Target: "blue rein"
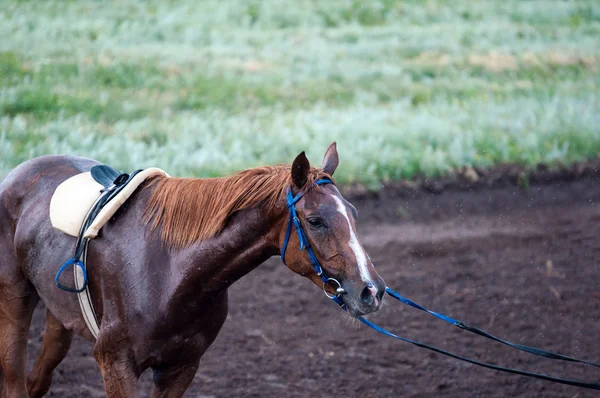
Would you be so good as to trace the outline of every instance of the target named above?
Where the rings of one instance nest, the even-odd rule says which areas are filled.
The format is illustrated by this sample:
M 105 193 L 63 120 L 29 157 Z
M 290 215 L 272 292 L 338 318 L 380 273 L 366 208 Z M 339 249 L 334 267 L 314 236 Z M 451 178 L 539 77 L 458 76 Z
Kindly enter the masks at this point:
M 286 251 L 292 231 L 292 225 L 296 230 L 300 244 L 300 251 L 306 249 L 315 271 L 323 282 L 323 289 L 326 295 L 345 310 L 347 309 L 340 296 L 345 293 L 339 281 L 326 275 L 311 247 L 297 215 L 295 205 L 308 190 L 302 191 L 294 197 L 291 186 L 287 193 L 287 205 L 290 215 L 281 254 L 281 258 L 284 264 Z M 402 296 L 390 288 L 386 288 L 386 293 L 398 301 L 417 309 L 425 312 L 459 328 L 501 343 L 521 351 L 551 359 L 573 362 L 599 367 L 599 364 L 581 360 L 533 347 L 513 343 L 499 338 L 487 332 L 445 315 L 430 310 Z M 416 341 L 399 336 L 386 330 L 361 316 L 357 318 L 364 324 L 378 332 L 390 337 L 463 361 L 487 368 L 496 370 L 584 388 L 600 390 L 600 383 L 589 383 L 580 381 L 558 378 L 546 375 L 493 365 L 457 355 L 447 351 Z M 326 285 L 331 282 L 335 282 L 338 286 L 335 295 L 327 294 Z M 315 181 L 314 186 L 333 183 L 328 178 Z
M 575 380 L 564 379 L 541 374 L 503 367 L 463 357 L 436 347 L 402 337 L 390 332 L 362 317 L 357 318 L 363 323 L 376 331 L 385 335 L 414 345 L 423 348 L 466 362 L 494 370 L 520 375 L 573 386 L 596 390 L 600 390 L 600 383 L 592 383 Z M 599 364 L 581 360 L 533 347 L 513 343 L 499 338 L 489 333 L 460 321 L 439 313 L 430 310 L 402 296 L 390 288 L 385 288 L 388 295 L 401 302 L 412 307 L 428 313 L 444 321 L 462 329 L 501 343 L 521 351 L 551 359 L 573 362 L 599 367 Z

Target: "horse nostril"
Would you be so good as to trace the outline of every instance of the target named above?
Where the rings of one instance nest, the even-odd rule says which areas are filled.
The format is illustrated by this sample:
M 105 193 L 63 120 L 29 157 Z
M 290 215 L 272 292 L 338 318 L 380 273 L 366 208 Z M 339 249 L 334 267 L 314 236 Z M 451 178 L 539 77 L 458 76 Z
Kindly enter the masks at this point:
M 377 290 L 373 285 L 369 284 L 369 285 L 365 286 L 360 295 L 360 299 L 362 303 L 369 306 L 373 305 L 374 302 L 376 298 Z
M 385 293 L 385 289 L 383 289 L 378 291 L 376 296 L 380 302 L 382 300 Z

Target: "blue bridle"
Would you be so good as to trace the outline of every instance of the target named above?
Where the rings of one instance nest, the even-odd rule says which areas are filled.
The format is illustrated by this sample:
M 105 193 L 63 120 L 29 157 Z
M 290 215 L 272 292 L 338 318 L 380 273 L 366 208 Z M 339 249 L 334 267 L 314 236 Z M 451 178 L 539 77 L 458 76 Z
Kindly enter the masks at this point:
M 295 205 L 309 190 L 300 191 L 295 197 L 291 186 L 287 193 L 287 206 L 289 210 L 289 219 L 285 237 L 281 252 L 281 260 L 285 264 L 285 255 L 291 234 L 293 225 L 298 235 L 300 244 L 300 251 L 307 250 L 311 263 L 317 274 L 321 279 L 323 283 L 323 288 L 325 295 L 341 306 L 345 306 L 340 297 L 345 292 L 339 281 L 326 275 L 323 269 L 313 251 L 304 232 L 296 210 Z M 332 282 L 338 285 L 335 295 L 330 295 L 326 290 L 326 285 Z M 314 186 L 334 183 L 328 179 L 320 179 L 314 182 Z
M 289 210 L 289 220 L 281 252 L 281 258 L 284 264 L 286 251 L 292 231 L 292 226 L 294 226 L 299 237 L 300 251 L 306 249 L 313 267 L 323 283 L 323 289 L 327 297 L 333 300 L 345 310 L 347 309 L 340 296 L 346 293 L 338 280 L 327 276 L 311 248 L 296 211 L 295 205 L 309 190 L 303 190 L 294 197 L 291 186 L 287 193 L 287 206 Z M 402 296 L 386 286 L 386 293 L 390 296 L 404 304 L 425 312 L 459 328 L 501 343 L 521 351 L 551 359 L 573 362 L 599 367 L 599 364 L 581 360 L 533 347 L 517 344 L 504 340 L 478 328 L 471 326 L 464 322 L 430 310 Z M 543 374 L 539 374 L 490 364 L 457 355 L 430 345 L 402 337 L 390 332 L 361 316 L 357 318 L 364 324 L 378 332 L 390 337 L 463 361 L 491 369 L 540 379 L 548 381 L 596 390 L 600 390 L 600 383 L 589 383 L 581 381 L 557 378 Z M 330 295 L 326 290 L 326 285 L 332 282 L 338 285 L 335 295 Z M 314 186 L 334 183 L 328 179 L 315 180 Z

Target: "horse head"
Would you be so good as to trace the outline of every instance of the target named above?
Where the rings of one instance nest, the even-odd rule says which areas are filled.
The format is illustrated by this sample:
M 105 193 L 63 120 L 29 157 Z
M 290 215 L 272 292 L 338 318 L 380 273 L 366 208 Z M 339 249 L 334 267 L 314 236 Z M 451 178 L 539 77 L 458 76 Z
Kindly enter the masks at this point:
M 316 185 L 314 179 L 315 171 L 311 166 L 303 151 L 296 157 L 291 168 L 291 189 L 295 197 L 301 196 L 296 202 L 291 204 L 288 198 L 288 208 L 295 205 L 295 220 L 301 227 L 292 234 L 287 247 L 287 239 L 283 238 L 286 231 L 282 231 L 282 256 L 286 264 L 293 272 L 306 277 L 325 290 L 326 294 L 337 297 L 339 303 L 344 304 L 351 315 L 356 317 L 377 311 L 381 306 L 386 286 L 382 278 L 378 275 L 370 258 L 359 241 L 356 229 L 357 209 L 342 196 L 334 183 Z M 339 162 L 336 144 L 332 143 L 326 152 L 320 170 L 316 170 L 316 175 L 321 175 L 321 181 L 333 176 Z M 299 234 L 304 234 L 307 242 L 307 250 L 303 250 Z M 291 212 L 288 230 L 291 230 L 294 214 Z M 319 269 L 323 270 L 323 275 L 318 274 Z M 314 254 L 313 260 L 310 252 Z

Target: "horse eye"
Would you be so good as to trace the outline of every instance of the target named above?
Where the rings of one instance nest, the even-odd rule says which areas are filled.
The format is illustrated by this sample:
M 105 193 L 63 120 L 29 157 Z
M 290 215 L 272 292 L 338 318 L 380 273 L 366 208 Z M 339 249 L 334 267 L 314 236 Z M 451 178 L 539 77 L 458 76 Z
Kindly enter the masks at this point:
M 319 218 L 308 218 L 307 221 L 311 227 L 316 228 L 320 228 L 324 227 L 324 225 L 323 221 Z

